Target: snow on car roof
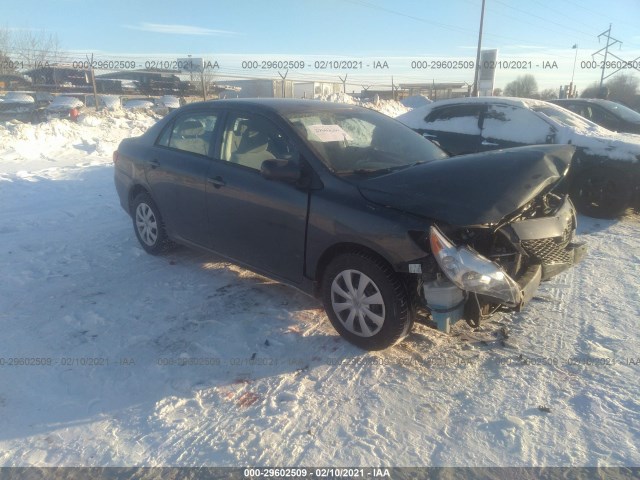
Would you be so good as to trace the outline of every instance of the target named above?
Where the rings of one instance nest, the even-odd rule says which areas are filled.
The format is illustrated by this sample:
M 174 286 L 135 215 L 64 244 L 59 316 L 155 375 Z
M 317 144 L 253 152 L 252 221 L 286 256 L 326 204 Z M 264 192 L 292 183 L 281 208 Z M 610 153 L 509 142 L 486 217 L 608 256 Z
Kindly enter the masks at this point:
M 127 109 L 140 108 L 150 108 L 154 106 L 154 105 L 153 101 L 145 99 L 130 99 L 132 100 L 128 100 L 124 103 L 123 108 Z
M 4 97 L 4 102 L 9 103 L 9 102 L 14 103 L 33 103 L 35 102 L 34 98 L 30 95 L 25 93 L 19 92 L 7 92 Z
M 53 99 L 53 102 L 48 106 L 53 107 L 67 107 L 71 108 L 83 106 L 83 102 L 78 99 L 74 97 L 62 96 L 58 96 Z

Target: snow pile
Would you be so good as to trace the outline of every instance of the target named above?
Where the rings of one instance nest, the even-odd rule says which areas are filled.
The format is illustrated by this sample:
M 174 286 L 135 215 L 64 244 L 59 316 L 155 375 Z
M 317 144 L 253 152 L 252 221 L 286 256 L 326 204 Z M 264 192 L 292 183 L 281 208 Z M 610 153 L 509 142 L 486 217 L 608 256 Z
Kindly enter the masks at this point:
M 412 110 L 396 100 L 382 100 L 372 101 L 369 99 L 361 101 L 350 95 L 341 92 L 325 96 L 316 95 L 315 99 L 317 100 L 357 105 L 378 111 L 386 115 L 394 118 Z
M 413 109 L 420 108 L 433 102 L 427 97 L 423 95 L 413 95 L 402 100 L 401 102 L 404 106 Z
M 401 103 L 397 101 L 393 100 L 379 100 L 377 103 L 373 102 L 367 102 L 359 104 L 364 107 L 372 109 L 380 112 L 388 116 L 395 118 L 412 110 Z
M 108 111 L 100 112 L 88 112 L 80 116 L 77 123 L 64 119 L 55 119 L 35 125 L 14 121 L 0 124 L 0 156 L 3 160 L 3 172 L 15 174 L 19 172 L 46 169 L 51 175 L 58 168 L 77 164 L 79 158 L 83 157 L 91 164 L 111 163 L 113 152 L 122 139 L 141 135 L 158 119 L 144 112 Z
M 355 105 L 359 103 L 357 99 L 343 92 L 338 92 L 340 93 L 336 93 L 328 95 L 316 95 L 314 98 L 317 100 Z

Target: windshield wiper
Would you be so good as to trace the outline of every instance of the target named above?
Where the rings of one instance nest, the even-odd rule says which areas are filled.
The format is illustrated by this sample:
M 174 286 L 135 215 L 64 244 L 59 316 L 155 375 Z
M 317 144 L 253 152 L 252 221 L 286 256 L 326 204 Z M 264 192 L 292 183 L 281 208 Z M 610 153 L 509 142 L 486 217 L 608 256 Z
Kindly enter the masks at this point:
M 394 169 L 391 167 L 386 167 L 388 168 L 376 169 L 359 169 L 343 172 L 345 174 L 358 174 L 363 175 L 372 174 L 387 173 L 392 171 Z

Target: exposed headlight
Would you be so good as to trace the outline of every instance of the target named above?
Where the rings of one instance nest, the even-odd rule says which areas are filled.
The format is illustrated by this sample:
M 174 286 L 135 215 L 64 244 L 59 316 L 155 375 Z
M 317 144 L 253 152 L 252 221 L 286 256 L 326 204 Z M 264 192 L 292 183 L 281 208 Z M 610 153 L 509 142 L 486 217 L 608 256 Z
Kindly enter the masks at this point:
M 520 305 L 522 298 L 521 290 L 517 283 L 502 270 L 498 265 L 466 246 L 456 246 L 435 226 L 430 227 L 430 243 L 432 252 L 445 275 L 456 285 L 461 289 L 499 299 L 511 306 Z

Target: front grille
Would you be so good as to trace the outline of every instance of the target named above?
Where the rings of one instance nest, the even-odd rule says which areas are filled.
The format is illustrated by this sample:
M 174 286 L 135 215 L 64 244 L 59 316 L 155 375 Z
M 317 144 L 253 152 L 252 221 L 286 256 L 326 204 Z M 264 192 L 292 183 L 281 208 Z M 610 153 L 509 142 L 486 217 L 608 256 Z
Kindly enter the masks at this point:
M 563 263 L 571 263 L 571 252 L 566 249 L 572 237 L 573 231 L 572 225 L 568 224 L 565 229 L 562 236 L 550 238 L 522 241 L 522 245 L 526 252 L 537 260 L 543 265 Z

